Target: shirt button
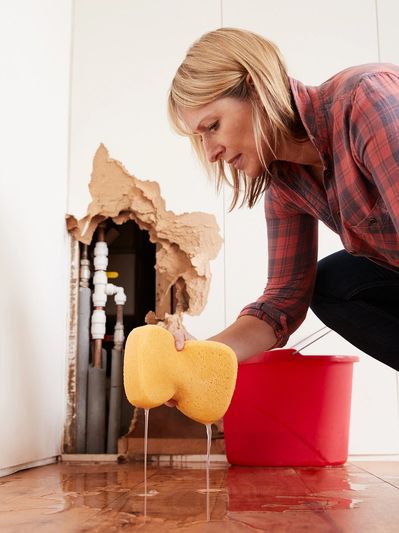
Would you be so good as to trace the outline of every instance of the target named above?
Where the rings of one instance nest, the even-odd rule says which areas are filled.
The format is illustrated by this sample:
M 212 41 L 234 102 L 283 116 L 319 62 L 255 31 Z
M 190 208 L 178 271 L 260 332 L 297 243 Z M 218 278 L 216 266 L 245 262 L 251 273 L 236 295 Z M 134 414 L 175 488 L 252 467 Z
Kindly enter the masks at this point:
M 368 225 L 371 226 L 375 225 L 377 222 L 378 221 L 374 218 L 370 218 L 368 221 Z

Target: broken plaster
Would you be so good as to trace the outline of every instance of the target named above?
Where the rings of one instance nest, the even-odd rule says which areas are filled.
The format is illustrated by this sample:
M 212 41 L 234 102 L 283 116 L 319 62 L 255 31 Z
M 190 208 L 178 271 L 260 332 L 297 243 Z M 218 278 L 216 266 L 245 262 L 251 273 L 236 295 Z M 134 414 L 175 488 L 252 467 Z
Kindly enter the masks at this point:
M 210 214 L 199 212 L 176 214 L 165 209 L 165 202 L 161 196 L 159 184 L 153 181 L 143 181 L 130 174 L 121 163 L 111 158 L 105 146 L 101 144 L 97 150 L 93 162 L 93 169 L 89 186 L 92 199 L 86 216 L 78 221 L 73 215 L 67 215 L 67 226 L 74 238 L 83 243 L 90 244 L 94 232 L 100 222 L 109 217 L 118 225 L 130 220 L 136 222 L 140 229 L 148 231 L 150 241 L 157 244 L 156 261 L 156 286 L 157 309 L 164 309 L 164 303 L 170 296 L 170 287 L 175 286 L 176 309 L 178 313 L 186 312 L 192 315 L 199 315 L 207 303 L 211 277 L 209 262 L 217 256 L 222 243 L 215 217 Z M 158 316 L 161 320 L 165 316 Z

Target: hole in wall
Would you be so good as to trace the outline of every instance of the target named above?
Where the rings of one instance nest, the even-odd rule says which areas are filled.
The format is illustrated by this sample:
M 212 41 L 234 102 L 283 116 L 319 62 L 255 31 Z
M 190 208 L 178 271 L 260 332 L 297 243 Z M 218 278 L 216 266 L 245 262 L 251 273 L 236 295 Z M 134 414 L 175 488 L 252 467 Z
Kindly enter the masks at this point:
M 206 306 L 211 277 L 210 261 L 218 255 L 222 242 L 217 223 L 214 215 L 202 212 L 176 214 L 166 209 L 165 202 L 161 195 L 159 184 L 155 181 L 141 180 L 130 174 L 119 161 L 110 158 L 104 145 L 100 145 L 94 157 L 92 174 L 89 186 L 92 199 L 85 216 L 79 219 L 72 214 L 67 215 L 67 228 L 76 240 L 89 245 L 99 223 L 108 218 L 112 219 L 117 225 L 133 220 L 141 229 L 148 232 L 150 241 L 156 244 L 156 315 L 163 320 L 165 311 L 171 308 L 169 290 L 175 286 L 172 308 L 175 312 L 199 315 Z

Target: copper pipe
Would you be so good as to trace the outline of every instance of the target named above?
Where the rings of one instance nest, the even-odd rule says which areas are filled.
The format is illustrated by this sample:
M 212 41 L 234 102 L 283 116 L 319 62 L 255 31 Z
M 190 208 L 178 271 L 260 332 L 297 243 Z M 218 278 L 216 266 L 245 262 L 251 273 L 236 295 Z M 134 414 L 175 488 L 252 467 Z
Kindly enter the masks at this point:
M 105 240 L 105 234 L 106 224 L 103 222 L 99 224 L 97 230 L 97 241 L 100 242 L 104 242 Z
M 123 323 L 123 305 L 120 305 L 120 304 L 116 306 L 117 313 L 116 316 L 116 321 L 119 322 Z
M 94 341 L 93 362 L 93 366 L 96 368 L 102 368 L 102 339 L 95 339 Z

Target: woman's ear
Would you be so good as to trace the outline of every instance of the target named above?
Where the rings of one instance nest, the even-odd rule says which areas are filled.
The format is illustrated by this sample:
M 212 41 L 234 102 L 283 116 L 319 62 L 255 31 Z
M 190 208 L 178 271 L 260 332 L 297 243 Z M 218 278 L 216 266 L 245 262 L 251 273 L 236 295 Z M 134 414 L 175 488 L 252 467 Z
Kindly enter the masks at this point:
M 248 72 L 245 79 L 247 85 L 252 88 L 254 87 L 253 79 L 252 78 L 250 74 Z
M 260 103 L 261 100 L 255 86 L 252 76 L 248 73 L 247 74 L 245 78 L 246 91 L 248 96 L 254 101 L 258 103 Z

